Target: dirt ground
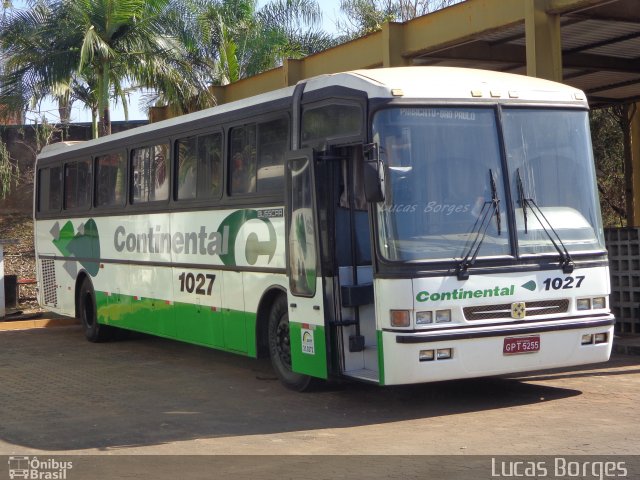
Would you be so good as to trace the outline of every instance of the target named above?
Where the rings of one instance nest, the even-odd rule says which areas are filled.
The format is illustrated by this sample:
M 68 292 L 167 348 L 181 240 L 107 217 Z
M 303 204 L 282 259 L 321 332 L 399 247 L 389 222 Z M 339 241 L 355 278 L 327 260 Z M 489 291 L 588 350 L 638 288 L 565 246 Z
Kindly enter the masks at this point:
M 514 378 L 491 378 L 400 387 L 379 387 L 355 383 L 331 385 L 312 393 L 299 394 L 284 389 L 273 375 L 269 363 L 143 335 L 134 335 L 128 340 L 102 344 L 86 343 L 79 326 L 0 333 L 0 454 L 144 454 L 417 455 L 636 455 L 640 454 L 640 356 L 615 355 L 610 362 L 585 368 L 532 374 Z

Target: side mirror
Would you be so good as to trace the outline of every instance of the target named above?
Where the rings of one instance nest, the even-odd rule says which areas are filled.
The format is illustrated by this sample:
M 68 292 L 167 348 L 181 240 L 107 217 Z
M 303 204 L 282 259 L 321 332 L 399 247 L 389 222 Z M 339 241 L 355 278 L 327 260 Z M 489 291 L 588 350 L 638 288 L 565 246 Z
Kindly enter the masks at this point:
M 384 201 L 384 191 L 385 177 L 384 166 L 381 161 L 379 153 L 379 148 L 377 143 L 364 145 L 364 188 L 366 200 L 371 203 L 376 203 Z

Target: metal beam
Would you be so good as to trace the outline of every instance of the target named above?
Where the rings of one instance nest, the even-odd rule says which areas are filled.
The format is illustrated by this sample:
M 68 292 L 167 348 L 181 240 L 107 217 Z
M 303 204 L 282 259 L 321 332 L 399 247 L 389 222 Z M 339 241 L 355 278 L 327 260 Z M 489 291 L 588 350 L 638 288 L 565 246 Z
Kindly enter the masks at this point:
M 440 51 L 438 53 L 425 56 L 424 59 L 443 60 L 468 60 L 469 62 L 486 61 L 504 63 L 512 63 L 524 65 L 526 60 L 526 48 L 519 45 L 498 44 L 481 41 Z M 563 68 L 577 68 L 589 71 L 605 71 L 629 73 L 640 73 L 640 59 L 627 59 L 601 55 L 581 54 L 565 54 L 563 56 Z
M 618 2 L 615 0 L 546 0 L 546 11 L 550 14 L 564 14 L 583 10 Z
M 527 75 L 560 82 L 563 80 L 562 73 L 562 55 L 561 46 L 560 15 L 547 13 L 548 0 L 525 0 L 526 8 L 525 28 L 526 36 Z
M 462 43 L 473 39 L 484 33 L 509 28 L 515 24 L 522 23 L 525 17 L 525 2 L 521 0 L 468 0 L 455 5 L 412 20 L 404 24 L 404 57 L 414 57 L 440 48 Z

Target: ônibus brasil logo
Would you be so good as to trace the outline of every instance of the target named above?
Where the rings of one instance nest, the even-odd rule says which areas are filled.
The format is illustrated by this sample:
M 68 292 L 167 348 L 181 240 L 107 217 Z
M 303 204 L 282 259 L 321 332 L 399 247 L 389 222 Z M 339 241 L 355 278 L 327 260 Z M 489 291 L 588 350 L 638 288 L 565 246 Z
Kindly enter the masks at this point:
M 224 265 L 235 266 L 240 254 L 237 250 L 236 241 L 244 225 L 250 223 L 266 226 L 266 232 L 258 234 L 259 229 L 255 228 L 247 235 L 244 247 L 244 257 L 249 265 L 255 265 L 260 256 L 268 256 L 269 263 L 275 254 L 277 245 L 277 235 L 270 218 L 283 217 L 283 208 L 262 210 L 245 209 L 236 211 L 225 217 L 216 230 L 212 231 L 205 225 L 182 231 L 168 232 L 161 224 L 150 225 L 143 230 L 130 231 L 123 225 L 115 226 L 112 244 L 117 252 L 160 254 L 165 253 L 218 256 Z M 64 257 L 75 258 L 90 275 L 96 276 L 99 270 L 100 252 L 100 237 L 96 223 L 92 218 L 74 228 L 72 221 L 67 221 L 61 229 L 57 221 L 50 232 L 53 237 L 53 243 Z M 73 276 L 77 267 L 76 262 L 66 262 L 65 269 Z
M 73 462 L 69 461 L 60 461 L 52 458 L 42 459 L 38 459 L 38 457 L 18 456 L 10 456 L 8 460 L 9 477 L 11 480 L 19 478 L 34 480 L 67 480 L 67 471 L 73 469 Z

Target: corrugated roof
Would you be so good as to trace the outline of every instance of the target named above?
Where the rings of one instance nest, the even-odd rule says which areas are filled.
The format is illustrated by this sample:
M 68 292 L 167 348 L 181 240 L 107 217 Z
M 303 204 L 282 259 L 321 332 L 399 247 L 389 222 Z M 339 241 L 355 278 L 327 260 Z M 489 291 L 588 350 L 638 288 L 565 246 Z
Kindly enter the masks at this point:
M 563 74 L 564 82 L 586 92 L 592 105 L 596 106 L 623 102 L 640 101 L 640 0 L 616 0 L 581 9 L 580 11 L 561 14 L 561 39 L 563 55 Z M 484 33 L 465 43 L 423 54 L 413 59 L 415 64 L 481 68 L 516 73 L 526 73 L 525 26 L 524 22 L 497 30 Z

